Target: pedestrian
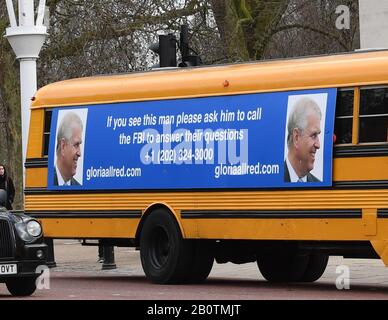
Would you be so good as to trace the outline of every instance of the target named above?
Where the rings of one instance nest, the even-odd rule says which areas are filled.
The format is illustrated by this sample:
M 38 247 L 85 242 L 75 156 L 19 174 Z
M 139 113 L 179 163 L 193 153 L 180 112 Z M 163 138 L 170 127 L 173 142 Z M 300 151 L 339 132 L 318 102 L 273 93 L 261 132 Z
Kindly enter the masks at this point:
M 6 191 L 7 196 L 6 207 L 9 211 L 13 209 L 12 205 L 14 200 L 15 194 L 15 189 L 14 184 L 12 180 L 9 176 L 7 172 L 7 170 L 4 164 L 0 164 L 0 189 L 2 189 Z

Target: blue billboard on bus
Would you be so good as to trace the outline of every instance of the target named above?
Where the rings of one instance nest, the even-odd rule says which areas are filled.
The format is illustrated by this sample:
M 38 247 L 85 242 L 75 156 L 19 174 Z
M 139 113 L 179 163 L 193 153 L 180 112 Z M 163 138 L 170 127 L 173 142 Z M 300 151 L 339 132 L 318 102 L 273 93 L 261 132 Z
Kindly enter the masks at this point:
M 337 89 L 323 89 L 303 91 L 265 93 L 142 102 L 125 102 L 121 103 L 59 108 L 53 110 L 49 154 L 48 188 L 52 190 L 72 189 L 93 190 L 116 190 L 213 189 L 323 187 L 332 185 L 333 132 Z

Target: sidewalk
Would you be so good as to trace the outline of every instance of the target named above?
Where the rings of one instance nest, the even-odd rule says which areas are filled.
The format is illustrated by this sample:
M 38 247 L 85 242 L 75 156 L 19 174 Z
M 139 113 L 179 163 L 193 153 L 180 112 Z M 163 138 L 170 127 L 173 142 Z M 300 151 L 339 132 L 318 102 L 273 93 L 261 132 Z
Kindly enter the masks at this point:
M 82 246 L 78 240 L 54 240 L 55 259 L 57 266 L 51 270 L 55 272 L 83 272 L 114 273 L 141 276 L 145 276 L 141 266 L 139 251 L 136 251 L 135 248 L 115 247 L 114 253 L 115 255 L 115 262 L 118 269 L 108 270 L 101 270 L 102 264 L 97 262 L 98 256 L 98 246 Z
M 139 252 L 133 248 L 125 248 L 115 247 L 115 261 L 118 269 L 110 270 L 101 270 L 102 264 L 97 262 L 98 254 L 98 246 L 82 246 L 78 240 L 54 240 L 57 268 L 50 269 L 54 272 L 86 272 L 96 274 L 116 274 L 132 276 L 145 276 L 141 265 Z M 361 259 L 344 259 L 341 257 L 331 257 L 327 269 L 319 282 L 321 282 L 335 285 L 337 277 L 344 272 L 340 268 L 336 274 L 337 267 L 343 265 L 349 267 L 350 273 L 351 284 L 368 285 L 377 285 L 388 288 L 388 269 L 381 260 Z M 215 264 L 209 277 L 214 278 L 263 280 L 256 263 L 249 263 L 240 265 L 236 265 L 231 263 L 223 264 Z

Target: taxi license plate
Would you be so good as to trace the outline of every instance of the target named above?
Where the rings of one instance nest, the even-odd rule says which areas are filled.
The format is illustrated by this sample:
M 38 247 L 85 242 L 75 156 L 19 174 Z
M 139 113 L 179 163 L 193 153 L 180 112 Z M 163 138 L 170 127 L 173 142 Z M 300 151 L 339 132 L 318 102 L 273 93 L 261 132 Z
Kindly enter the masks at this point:
M 0 264 L 0 275 L 4 275 L 17 274 L 17 265 L 15 264 Z

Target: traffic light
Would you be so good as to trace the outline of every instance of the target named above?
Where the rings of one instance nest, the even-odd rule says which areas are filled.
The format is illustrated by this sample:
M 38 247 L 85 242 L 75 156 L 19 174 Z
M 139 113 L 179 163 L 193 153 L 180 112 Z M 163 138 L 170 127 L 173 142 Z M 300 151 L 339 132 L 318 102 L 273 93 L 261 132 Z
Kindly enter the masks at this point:
M 178 66 L 180 67 L 184 67 L 197 66 L 201 65 L 202 63 L 200 56 L 196 54 L 194 55 L 190 55 L 190 51 L 194 52 L 195 53 L 189 46 L 188 31 L 188 26 L 186 25 L 182 25 L 181 27 L 180 40 L 180 48 L 182 59 Z
M 160 68 L 167 67 L 176 67 L 177 65 L 176 50 L 177 41 L 174 35 L 170 34 L 166 35 L 159 35 L 159 42 L 157 43 L 152 44 L 149 48 L 154 52 L 159 55 L 159 59 L 160 61 L 159 66 Z
M 159 35 L 159 42 L 151 45 L 149 47 L 150 50 L 159 55 L 160 64 L 156 66 L 157 68 L 172 67 L 177 67 L 177 60 L 176 56 L 177 50 L 177 42 L 176 37 L 172 34 L 167 35 Z M 189 47 L 188 26 L 186 25 L 182 25 L 181 28 L 179 47 L 181 54 L 182 60 L 178 66 L 183 67 L 198 66 L 202 64 L 202 61 L 200 57 L 194 50 Z
M 182 62 L 180 62 L 178 66 L 181 67 L 183 67 L 198 66 L 202 64 L 202 62 L 201 58 L 197 55 L 191 55 L 183 57 L 182 58 Z

